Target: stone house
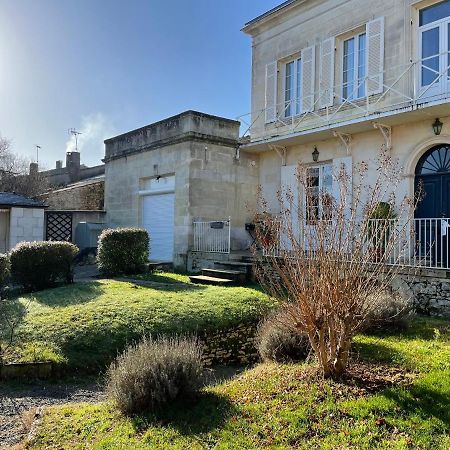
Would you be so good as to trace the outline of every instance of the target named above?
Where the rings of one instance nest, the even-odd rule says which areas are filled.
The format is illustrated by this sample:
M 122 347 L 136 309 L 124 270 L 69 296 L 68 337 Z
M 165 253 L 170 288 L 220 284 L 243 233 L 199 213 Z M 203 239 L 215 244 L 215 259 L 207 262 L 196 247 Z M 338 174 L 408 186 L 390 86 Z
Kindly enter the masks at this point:
M 327 174 L 343 164 L 351 174 L 358 163 L 374 157 L 384 148 L 404 166 L 403 181 L 397 192 L 398 198 L 413 197 L 422 182 L 425 196 L 415 212 L 415 228 L 426 232 L 421 237 L 421 248 L 430 249 L 430 257 L 418 257 L 414 249 L 405 259 L 404 266 L 425 267 L 414 285 L 417 292 L 425 290 L 435 304 L 445 303 L 450 312 L 449 295 L 442 285 L 450 271 L 450 163 L 450 0 L 383 0 L 368 2 L 357 0 L 290 0 L 247 23 L 242 30 L 252 38 L 252 97 L 251 114 L 241 119 L 249 124 L 250 141 L 240 147 L 240 154 L 253 155 L 258 165 L 258 181 L 273 213 L 279 208 L 274 194 L 282 187 L 296 190 L 295 168 L 299 160 L 310 163 L 314 184 L 333 192 L 337 187 L 328 182 Z
M 43 203 L 21 195 L 9 192 L 0 192 L 0 253 L 5 253 L 12 249 L 19 243 L 25 241 L 31 242 L 34 241 L 42 241 L 44 238 L 44 213 L 46 205 Z

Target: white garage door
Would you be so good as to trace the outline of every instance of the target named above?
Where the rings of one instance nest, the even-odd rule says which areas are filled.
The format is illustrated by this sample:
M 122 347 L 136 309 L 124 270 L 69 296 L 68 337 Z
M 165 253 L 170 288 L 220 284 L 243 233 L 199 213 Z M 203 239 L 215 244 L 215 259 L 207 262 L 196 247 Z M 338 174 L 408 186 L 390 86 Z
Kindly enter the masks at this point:
M 175 197 L 174 193 L 164 193 L 145 196 L 143 198 L 143 227 L 149 232 L 150 238 L 150 260 L 154 261 L 169 262 L 173 261 L 174 233 L 174 201 Z

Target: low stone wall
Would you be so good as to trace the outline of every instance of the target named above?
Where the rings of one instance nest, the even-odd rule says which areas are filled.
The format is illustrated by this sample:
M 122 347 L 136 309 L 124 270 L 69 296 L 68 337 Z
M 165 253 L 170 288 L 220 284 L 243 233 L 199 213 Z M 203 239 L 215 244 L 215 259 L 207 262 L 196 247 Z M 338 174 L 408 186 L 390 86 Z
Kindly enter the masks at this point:
M 257 324 L 243 324 L 235 327 L 210 333 L 206 333 L 199 338 L 203 344 L 205 365 L 210 366 L 213 364 L 248 364 L 254 362 L 258 359 L 258 354 L 255 345 L 255 340 Z
M 450 280 L 445 278 L 414 277 L 413 279 L 405 280 L 410 292 L 415 309 L 418 313 L 433 316 L 450 316 Z

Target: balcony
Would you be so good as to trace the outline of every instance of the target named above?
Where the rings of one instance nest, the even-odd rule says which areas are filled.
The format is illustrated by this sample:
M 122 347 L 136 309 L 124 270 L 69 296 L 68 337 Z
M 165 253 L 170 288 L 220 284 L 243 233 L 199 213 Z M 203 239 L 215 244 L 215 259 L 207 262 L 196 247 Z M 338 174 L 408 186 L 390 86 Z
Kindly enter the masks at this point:
M 294 116 L 289 116 L 286 112 L 298 110 L 298 101 L 277 103 L 276 112 L 276 120 L 272 123 L 265 123 L 266 108 L 239 117 L 243 128 L 243 138 L 250 138 L 250 142 L 241 147 L 248 151 L 262 151 L 268 149 L 268 144 L 288 145 L 306 143 L 329 138 L 333 131 L 350 134 L 372 130 L 375 124 L 380 122 L 388 127 L 449 114 L 448 103 L 450 99 L 450 64 L 439 71 L 434 70 L 431 63 L 422 59 L 405 65 L 390 67 L 381 73 L 366 78 L 354 86 L 352 94 L 347 98 L 343 97 L 343 85 L 335 84 L 333 106 L 320 109 L 321 99 L 328 96 L 328 91 L 316 91 L 314 95 L 314 109 Z M 381 77 L 383 81 L 383 90 L 380 94 L 356 98 L 361 86 Z M 430 79 L 429 73 L 433 74 L 427 85 L 421 81 L 424 71 Z

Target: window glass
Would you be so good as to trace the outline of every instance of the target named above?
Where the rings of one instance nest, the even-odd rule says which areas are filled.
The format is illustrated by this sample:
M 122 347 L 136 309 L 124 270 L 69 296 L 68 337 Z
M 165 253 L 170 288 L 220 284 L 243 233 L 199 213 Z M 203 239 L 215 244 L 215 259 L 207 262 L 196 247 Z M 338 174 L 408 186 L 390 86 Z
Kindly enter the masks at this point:
M 365 87 L 366 65 L 366 33 L 359 35 L 358 44 L 358 97 L 365 97 Z
M 315 167 L 309 168 L 307 173 L 306 200 L 306 220 L 308 224 L 313 224 L 318 220 L 328 220 L 332 218 L 332 165 L 325 165 L 320 167 Z
M 439 77 L 439 37 L 440 35 L 438 27 L 422 32 L 422 78 L 421 80 L 422 86 L 427 86 L 433 83 Z
M 447 17 L 450 17 L 450 0 L 447 0 L 423 9 L 419 13 L 419 25 L 422 26 Z
M 351 38 L 344 42 L 343 63 L 343 95 L 344 99 L 349 99 L 353 98 L 353 94 L 354 86 L 353 87 L 355 69 L 354 64 L 355 58 L 354 53 L 354 49 L 355 39 Z
M 294 97 L 294 62 L 289 62 L 291 63 L 286 64 L 285 79 L 285 116 L 292 116 L 292 101 Z

